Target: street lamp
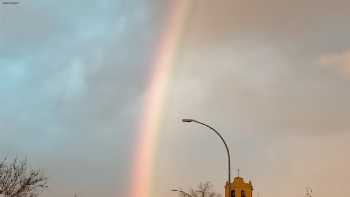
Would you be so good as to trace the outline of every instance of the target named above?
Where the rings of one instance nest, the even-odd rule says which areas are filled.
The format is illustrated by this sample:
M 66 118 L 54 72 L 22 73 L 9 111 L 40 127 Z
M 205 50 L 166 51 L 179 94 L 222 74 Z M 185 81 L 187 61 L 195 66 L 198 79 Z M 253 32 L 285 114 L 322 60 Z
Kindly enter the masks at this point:
M 226 149 L 228 160 L 228 182 L 230 185 L 231 181 L 231 162 L 229 149 L 227 144 L 222 135 L 215 129 L 211 126 L 205 123 L 192 119 L 182 119 L 182 122 L 186 123 L 190 123 L 192 122 L 197 123 L 206 127 L 210 129 L 216 133 L 220 138 L 224 144 Z

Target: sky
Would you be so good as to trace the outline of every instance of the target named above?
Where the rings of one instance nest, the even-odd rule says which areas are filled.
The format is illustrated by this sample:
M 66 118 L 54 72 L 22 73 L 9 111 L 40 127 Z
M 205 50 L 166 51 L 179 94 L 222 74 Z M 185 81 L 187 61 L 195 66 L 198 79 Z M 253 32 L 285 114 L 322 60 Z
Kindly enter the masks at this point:
M 350 2 L 345 0 L 288 0 L 216 0 L 193 0 L 181 37 L 173 67 L 167 77 L 169 81 L 164 97 L 152 173 L 151 197 L 178 196 L 169 189 L 195 187 L 200 182 L 211 181 L 216 191 L 222 194 L 227 172 L 225 149 L 217 137 L 207 129 L 194 124 L 181 124 L 181 118 L 193 118 L 209 123 L 219 130 L 225 138 L 231 150 L 233 173 L 238 167 L 242 177 L 253 182 L 255 195 L 264 196 L 304 196 L 306 186 L 313 187 L 313 196 L 324 197 L 332 195 L 346 196 L 350 194 L 347 184 L 350 177 L 348 151 L 350 136 L 350 123 L 347 119 L 350 115 L 350 93 L 347 89 L 350 85 L 350 28 L 348 24 Z M 138 124 L 143 112 L 144 98 L 154 67 L 155 52 L 160 44 L 162 31 L 167 24 L 172 0 L 139 0 L 65 1 L 21 0 L 18 5 L 0 4 L 0 120 L 0 156 L 12 156 L 27 157 L 33 167 L 42 169 L 49 178 L 49 189 L 43 193 L 43 197 L 71 196 L 75 193 L 83 197 L 102 196 L 125 196 L 129 195 L 136 138 L 139 134 Z

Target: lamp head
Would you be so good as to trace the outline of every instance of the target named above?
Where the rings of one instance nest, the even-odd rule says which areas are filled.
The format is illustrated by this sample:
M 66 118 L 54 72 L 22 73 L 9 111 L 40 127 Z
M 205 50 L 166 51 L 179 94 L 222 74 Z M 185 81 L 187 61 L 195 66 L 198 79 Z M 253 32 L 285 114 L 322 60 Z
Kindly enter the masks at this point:
M 189 123 L 195 121 L 192 119 L 182 119 L 182 122 Z

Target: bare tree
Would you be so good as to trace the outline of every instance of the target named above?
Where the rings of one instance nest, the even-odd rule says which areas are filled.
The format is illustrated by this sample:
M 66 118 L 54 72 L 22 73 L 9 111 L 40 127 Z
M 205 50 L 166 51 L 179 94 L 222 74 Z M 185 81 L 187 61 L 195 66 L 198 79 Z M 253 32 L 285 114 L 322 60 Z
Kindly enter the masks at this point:
M 201 183 L 199 184 L 197 189 L 195 189 L 191 188 L 189 192 L 185 192 L 181 190 L 172 190 L 174 191 L 178 191 L 180 196 L 185 197 L 217 197 L 221 197 L 221 194 L 217 193 L 212 190 L 213 189 L 213 185 L 209 182 L 204 182 L 206 183 Z
M 47 178 L 42 174 L 40 170 L 36 169 L 29 169 L 27 160 L 19 160 L 16 158 L 11 161 L 5 157 L 0 163 L 0 195 L 7 197 L 35 197 L 42 191 L 47 187 Z

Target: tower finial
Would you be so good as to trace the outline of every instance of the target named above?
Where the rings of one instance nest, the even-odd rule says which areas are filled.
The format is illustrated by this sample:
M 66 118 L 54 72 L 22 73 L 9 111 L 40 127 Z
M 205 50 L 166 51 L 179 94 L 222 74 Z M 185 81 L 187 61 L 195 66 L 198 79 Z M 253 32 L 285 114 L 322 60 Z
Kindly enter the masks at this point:
M 237 176 L 240 177 L 240 169 L 238 167 L 237 172 Z

